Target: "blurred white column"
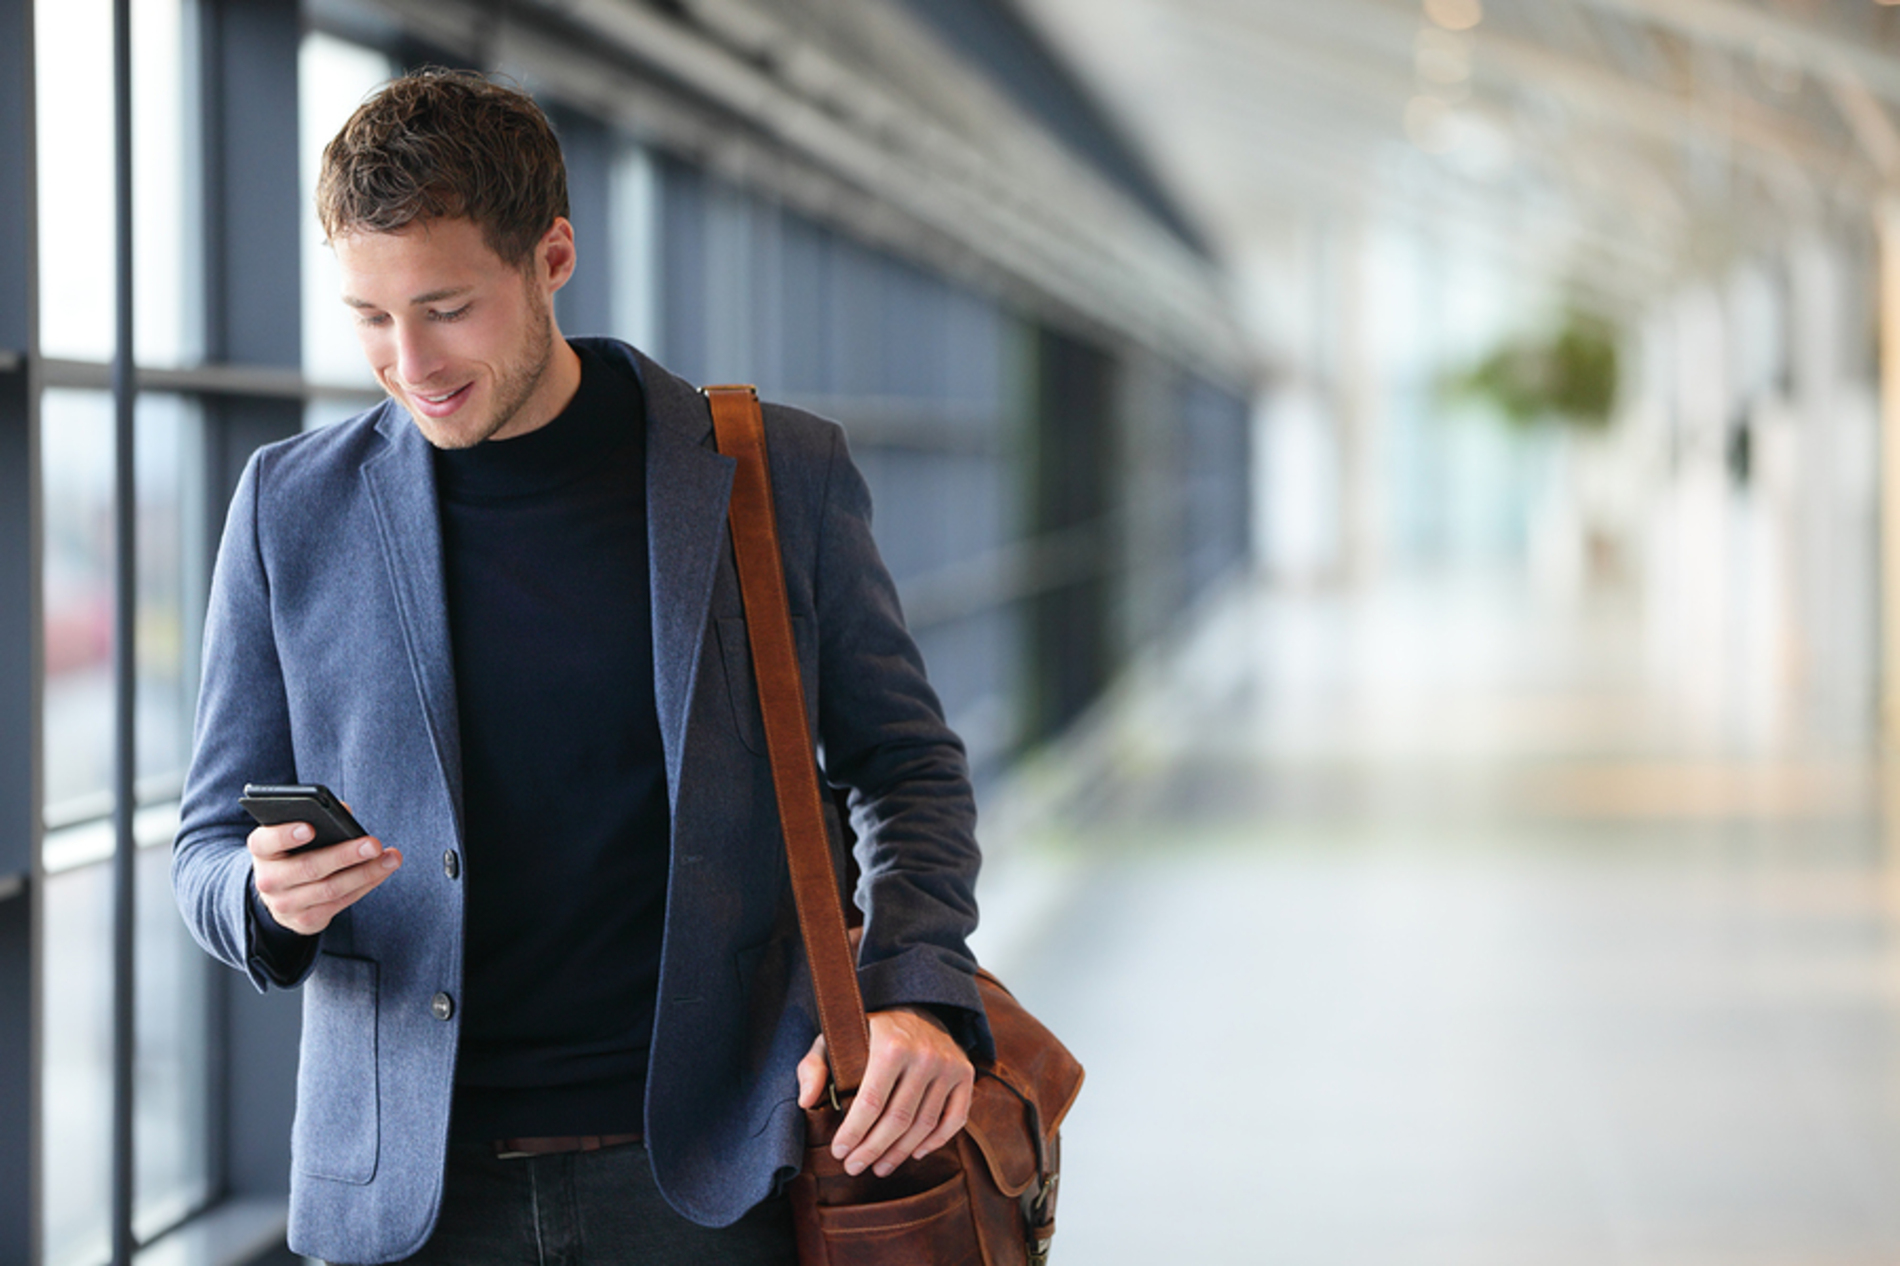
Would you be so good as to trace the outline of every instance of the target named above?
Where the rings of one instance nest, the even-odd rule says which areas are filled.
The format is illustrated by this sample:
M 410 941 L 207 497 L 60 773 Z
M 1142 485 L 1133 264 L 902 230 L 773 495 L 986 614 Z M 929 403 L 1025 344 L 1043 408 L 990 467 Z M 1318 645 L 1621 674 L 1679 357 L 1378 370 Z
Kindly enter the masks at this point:
M 1881 447 L 1880 524 L 1881 633 L 1880 680 L 1882 738 L 1891 749 L 1900 743 L 1900 196 L 1888 195 L 1876 208 L 1880 253 L 1878 309 L 1880 335 Z
M 1326 271 L 1341 301 L 1336 322 L 1328 333 L 1335 341 L 1333 394 L 1339 435 L 1342 559 L 1347 581 L 1360 585 L 1377 578 L 1383 559 L 1383 515 L 1381 470 L 1381 407 L 1380 373 L 1372 316 L 1376 303 L 1369 236 L 1362 216 L 1356 216 L 1331 241 L 1333 266 Z

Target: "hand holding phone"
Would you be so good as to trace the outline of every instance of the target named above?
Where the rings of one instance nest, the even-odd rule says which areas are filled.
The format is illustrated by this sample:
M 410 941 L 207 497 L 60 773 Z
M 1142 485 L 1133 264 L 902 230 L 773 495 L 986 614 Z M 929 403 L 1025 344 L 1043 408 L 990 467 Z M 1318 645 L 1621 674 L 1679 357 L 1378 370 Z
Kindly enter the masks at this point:
M 314 837 L 311 842 L 291 849 L 292 854 L 363 837 L 368 834 L 356 821 L 348 809 L 327 787 L 320 784 L 277 785 L 273 784 L 247 784 L 239 802 L 261 826 L 271 826 L 304 823 L 313 827 Z
M 313 935 L 323 930 L 340 910 L 354 904 L 401 866 L 401 853 L 367 834 L 345 805 L 321 784 L 273 785 L 249 784 L 239 801 L 259 824 L 247 839 L 258 897 L 278 924 L 300 934 Z

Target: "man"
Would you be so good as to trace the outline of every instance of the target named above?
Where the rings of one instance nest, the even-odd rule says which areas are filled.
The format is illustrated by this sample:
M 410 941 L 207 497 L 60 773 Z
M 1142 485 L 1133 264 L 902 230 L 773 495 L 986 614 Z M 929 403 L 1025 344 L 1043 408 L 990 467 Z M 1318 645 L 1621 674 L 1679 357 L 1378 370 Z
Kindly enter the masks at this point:
M 212 586 L 196 744 L 172 867 L 180 906 L 201 944 L 264 988 L 302 986 L 304 1022 L 292 1143 L 291 1248 L 337 1262 L 763 1262 L 794 1260 L 782 1183 L 799 1165 L 803 1106 L 817 1102 L 827 1079 L 789 890 L 725 516 L 733 462 L 714 452 L 704 397 L 630 347 L 561 337 L 551 299 L 577 267 L 559 147 L 527 97 L 468 73 L 427 71 L 395 81 L 362 107 L 325 151 L 318 206 L 366 354 L 390 399 L 354 419 L 259 450 L 235 493 Z M 768 405 L 768 447 L 799 657 L 827 778 L 850 791 L 866 924 L 858 971 L 872 1026 L 871 1069 L 834 1148 L 851 1169 L 886 1172 L 949 1141 L 968 1112 L 973 1052 L 989 1046 L 965 940 L 974 923 L 973 810 L 961 746 L 944 725 L 869 533 L 869 500 L 835 425 Z M 328 784 L 373 834 L 304 853 L 308 826 L 254 827 L 236 803 L 245 782 Z

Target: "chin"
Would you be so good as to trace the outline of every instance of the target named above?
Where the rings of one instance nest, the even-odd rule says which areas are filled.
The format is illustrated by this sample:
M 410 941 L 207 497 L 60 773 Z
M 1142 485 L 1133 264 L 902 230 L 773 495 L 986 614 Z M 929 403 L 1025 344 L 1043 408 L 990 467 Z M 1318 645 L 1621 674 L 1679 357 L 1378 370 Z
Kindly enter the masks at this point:
M 431 419 L 412 406 L 406 397 L 398 397 L 419 430 L 430 444 L 438 449 L 453 450 L 471 448 L 487 439 L 496 428 L 492 424 L 483 426 L 467 418 Z

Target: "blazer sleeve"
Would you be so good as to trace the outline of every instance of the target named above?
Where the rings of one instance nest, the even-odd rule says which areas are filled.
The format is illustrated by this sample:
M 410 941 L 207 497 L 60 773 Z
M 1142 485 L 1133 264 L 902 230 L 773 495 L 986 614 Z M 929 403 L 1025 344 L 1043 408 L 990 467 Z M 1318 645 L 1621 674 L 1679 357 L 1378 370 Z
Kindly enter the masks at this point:
M 959 1039 L 980 1055 L 994 1054 L 966 940 L 977 920 L 974 886 L 980 863 L 973 794 L 963 744 L 947 725 L 915 643 L 905 627 L 896 590 L 872 540 L 870 492 L 848 453 L 842 430 L 833 427 L 817 541 L 814 598 L 819 626 L 819 731 L 826 777 L 847 790 L 862 878 L 855 899 L 866 915 L 858 978 L 867 1011 L 912 1004 L 962 1012 Z
M 259 513 L 269 449 L 252 454 L 230 505 L 214 571 L 205 626 L 200 694 L 194 725 L 194 750 L 182 797 L 181 821 L 172 856 L 173 892 L 192 935 L 214 957 L 245 972 L 258 989 L 299 984 L 315 964 L 317 938 L 302 938 L 304 953 L 287 953 L 281 938 L 263 943 L 250 888 L 251 868 L 245 841 L 254 824 L 237 802 L 245 782 L 296 782 L 289 712 L 273 629 Z

